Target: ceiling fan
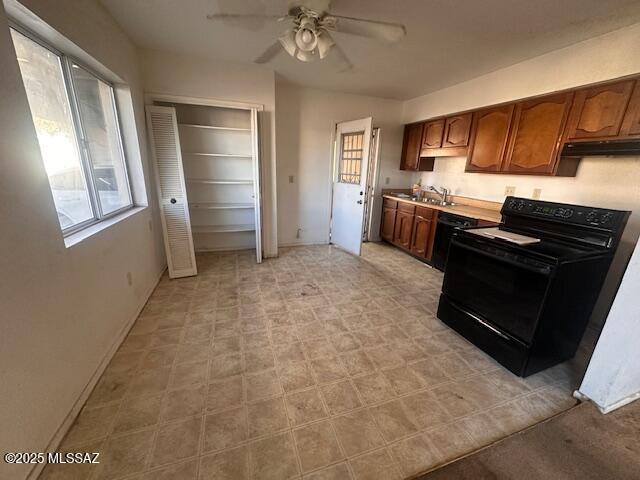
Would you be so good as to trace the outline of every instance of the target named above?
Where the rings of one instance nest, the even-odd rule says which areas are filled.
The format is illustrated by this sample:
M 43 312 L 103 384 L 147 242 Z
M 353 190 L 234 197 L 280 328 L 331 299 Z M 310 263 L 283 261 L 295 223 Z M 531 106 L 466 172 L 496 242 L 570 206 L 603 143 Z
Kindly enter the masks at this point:
M 342 70 L 349 70 L 352 66 L 345 53 L 334 41 L 329 32 L 337 32 L 362 36 L 388 42 L 397 42 L 406 35 L 406 29 L 404 25 L 393 23 L 335 15 L 329 12 L 330 0 L 290 0 L 287 14 L 283 16 L 223 13 L 216 13 L 206 16 L 210 20 L 244 21 L 253 22 L 260 20 L 291 21 L 291 27 L 260 55 L 253 61 L 260 64 L 269 62 L 283 49 L 291 56 L 303 62 L 310 62 L 317 58 L 324 59 L 331 51 L 343 65 Z

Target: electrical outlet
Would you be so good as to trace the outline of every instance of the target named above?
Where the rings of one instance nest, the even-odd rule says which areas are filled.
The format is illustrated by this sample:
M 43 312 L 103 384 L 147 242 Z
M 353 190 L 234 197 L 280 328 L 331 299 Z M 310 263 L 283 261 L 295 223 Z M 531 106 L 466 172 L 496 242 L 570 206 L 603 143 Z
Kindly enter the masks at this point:
M 289 183 L 293 184 L 294 182 L 294 175 L 289 175 Z
M 390 182 L 390 177 L 386 177 L 385 179 L 385 183 L 387 186 Z
M 514 186 L 506 186 L 504 191 L 504 195 L 507 196 L 511 196 L 515 195 L 516 187 Z
M 533 191 L 532 199 L 540 199 L 541 195 L 541 189 L 539 188 L 535 188 Z

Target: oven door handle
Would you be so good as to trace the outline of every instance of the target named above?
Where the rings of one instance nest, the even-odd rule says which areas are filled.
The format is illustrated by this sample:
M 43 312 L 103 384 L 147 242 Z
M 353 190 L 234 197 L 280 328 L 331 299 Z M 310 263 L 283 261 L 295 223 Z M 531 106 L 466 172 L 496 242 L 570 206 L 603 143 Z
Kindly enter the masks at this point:
M 465 227 L 466 225 L 462 223 L 450 222 L 451 221 L 442 220 L 438 220 L 436 224 L 441 225 L 453 227 Z
M 513 340 L 508 336 L 499 330 L 498 329 L 474 314 L 470 313 L 471 312 L 466 311 L 466 314 L 473 318 L 476 321 L 499 336 L 508 341 L 509 341 Z
M 494 255 L 482 249 L 459 242 L 454 238 L 451 244 L 456 246 L 490 258 L 530 272 L 545 275 L 550 275 L 551 271 L 551 266 L 537 267 L 529 265 L 506 258 Z

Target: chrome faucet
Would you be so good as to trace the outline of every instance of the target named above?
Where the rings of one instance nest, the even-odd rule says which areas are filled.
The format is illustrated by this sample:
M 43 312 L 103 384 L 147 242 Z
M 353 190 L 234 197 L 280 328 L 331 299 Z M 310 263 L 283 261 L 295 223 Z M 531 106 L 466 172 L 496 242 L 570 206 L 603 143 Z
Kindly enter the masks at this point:
M 443 187 L 441 192 L 435 187 L 432 185 L 428 187 L 430 188 L 429 189 L 435 192 L 440 195 L 441 195 L 441 198 L 440 205 L 444 205 L 443 206 L 447 204 L 447 196 L 449 192 L 448 189 L 447 189 Z

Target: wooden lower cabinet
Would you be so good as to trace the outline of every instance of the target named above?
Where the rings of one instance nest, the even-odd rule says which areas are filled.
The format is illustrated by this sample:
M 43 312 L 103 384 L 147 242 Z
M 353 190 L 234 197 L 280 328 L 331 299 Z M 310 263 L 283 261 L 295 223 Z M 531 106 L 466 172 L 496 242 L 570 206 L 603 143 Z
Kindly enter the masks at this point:
M 396 216 L 393 240 L 393 243 L 400 247 L 408 250 L 410 249 L 413 230 L 414 213 L 404 212 L 398 209 Z
M 433 210 L 420 207 L 417 207 L 415 217 L 414 215 L 413 230 L 411 240 L 411 252 L 417 256 L 429 260 L 431 256 L 431 246 L 433 239 Z
M 385 240 L 423 260 L 431 260 L 436 225 L 437 211 L 427 207 L 417 206 L 404 202 L 396 202 L 392 205 L 389 199 L 385 199 L 385 204 L 383 208 L 381 224 L 381 238 Z
M 381 229 L 381 238 L 389 242 L 393 242 L 394 236 L 394 232 L 396 220 L 396 208 L 384 207 L 382 212 Z

